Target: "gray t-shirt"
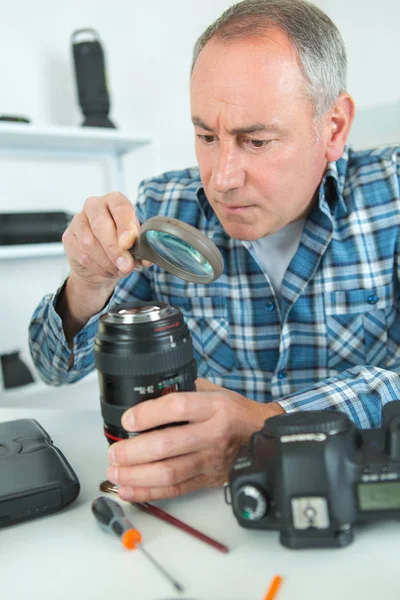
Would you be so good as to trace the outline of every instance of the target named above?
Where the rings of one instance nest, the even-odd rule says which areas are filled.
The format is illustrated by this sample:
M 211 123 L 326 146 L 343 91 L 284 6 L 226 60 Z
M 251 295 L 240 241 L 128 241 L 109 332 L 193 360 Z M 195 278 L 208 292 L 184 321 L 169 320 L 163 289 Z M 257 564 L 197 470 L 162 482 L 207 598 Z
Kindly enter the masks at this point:
M 305 218 L 289 224 L 276 232 L 266 236 L 249 244 L 261 268 L 267 273 L 276 296 L 279 300 L 280 296 L 281 287 L 285 272 L 297 250 L 305 222 Z

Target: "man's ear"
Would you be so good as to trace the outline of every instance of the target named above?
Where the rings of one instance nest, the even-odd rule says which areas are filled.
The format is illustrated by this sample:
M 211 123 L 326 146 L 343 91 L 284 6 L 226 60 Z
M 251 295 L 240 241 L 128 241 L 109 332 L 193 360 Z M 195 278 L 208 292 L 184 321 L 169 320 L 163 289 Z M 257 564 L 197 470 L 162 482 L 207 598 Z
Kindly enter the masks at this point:
M 326 157 L 328 161 L 336 161 L 342 156 L 345 145 L 347 141 L 352 123 L 354 118 L 355 110 L 355 106 L 354 101 L 350 95 L 346 93 L 341 93 L 329 113 L 327 125 L 328 132 L 328 136 L 326 152 Z

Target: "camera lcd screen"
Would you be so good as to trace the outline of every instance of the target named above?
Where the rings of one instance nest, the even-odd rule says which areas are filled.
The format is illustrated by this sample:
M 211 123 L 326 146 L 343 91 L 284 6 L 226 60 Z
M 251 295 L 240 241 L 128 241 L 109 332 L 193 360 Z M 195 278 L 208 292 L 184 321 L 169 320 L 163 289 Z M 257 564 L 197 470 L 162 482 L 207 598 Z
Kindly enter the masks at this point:
M 358 493 L 359 507 L 361 511 L 388 510 L 400 509 L 400 481 L 394 482 L 364 483 L 358 485 Z

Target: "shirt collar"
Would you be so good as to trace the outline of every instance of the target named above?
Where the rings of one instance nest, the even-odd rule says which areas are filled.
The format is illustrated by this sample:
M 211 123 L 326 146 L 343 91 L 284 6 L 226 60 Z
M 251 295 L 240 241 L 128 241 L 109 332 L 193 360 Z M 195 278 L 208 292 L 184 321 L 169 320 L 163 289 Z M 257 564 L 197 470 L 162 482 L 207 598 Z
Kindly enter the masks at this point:
M 319 207 L 324 212 L 329 211 L 331 215 L 337 214 L 337 216 L 346 215 L 348 211 L 343 195 L 347 171 L 349 155 L 349 148 L 346 146 L 342 155 L 339 161 L 329 162 L 324 173 L 319 190 Z

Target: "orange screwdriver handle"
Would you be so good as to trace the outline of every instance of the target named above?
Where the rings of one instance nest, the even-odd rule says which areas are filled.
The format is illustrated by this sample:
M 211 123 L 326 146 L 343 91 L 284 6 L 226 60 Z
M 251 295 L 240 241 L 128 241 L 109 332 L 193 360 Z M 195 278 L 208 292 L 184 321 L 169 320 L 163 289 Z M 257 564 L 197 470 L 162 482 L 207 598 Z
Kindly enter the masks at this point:
M 102 527 L 118 536 L 125 548 L 132 550 L 141 542 L 141 534 L 133 525 L 125 515 L 123 509 L 118 502 L 104 496 L 100 496 L 93 501 L 91 506 L 92 512 L 98 522 Z
M 126 516 L 121 505 L 108 497 L 100 496 L 93 501 L 91 506 L 93 514 L 98 522 L 103 528 L 116 534 L 121 540 L 124 547 L 131 550 L 139 546 L 139 548 L 159 571 L 171 582 L 176 590 L 183 591 L 183 587 L 145 550 L 141 544 L 141 534 L 133 525 Z
M 121 540 L 124 547 L 130 550 L 134 549 L 141 543 L 142 537 L 140 533 L 137 529 L 131 528 L 124 533 Z

